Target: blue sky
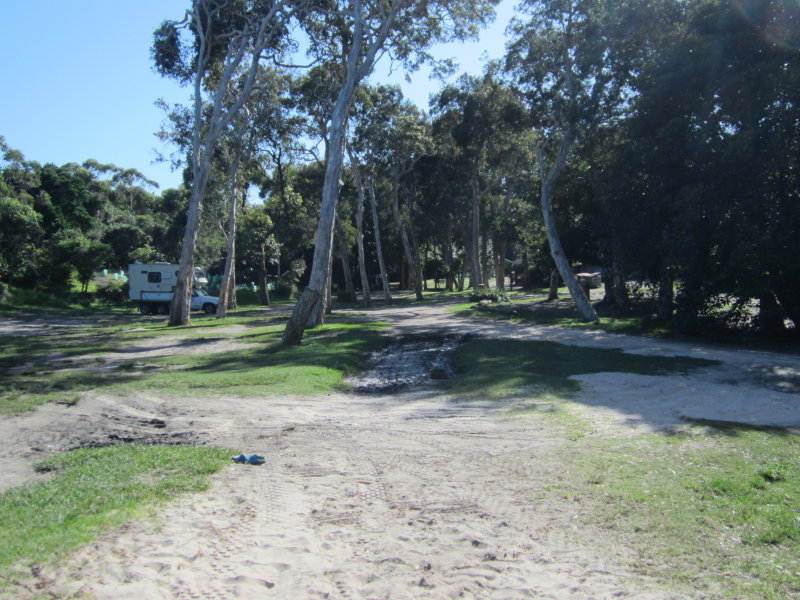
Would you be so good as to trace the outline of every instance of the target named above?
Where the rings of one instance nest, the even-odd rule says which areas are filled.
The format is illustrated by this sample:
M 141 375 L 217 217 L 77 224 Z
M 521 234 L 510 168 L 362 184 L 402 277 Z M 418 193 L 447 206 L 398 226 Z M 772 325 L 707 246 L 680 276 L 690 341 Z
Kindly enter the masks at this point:
M 171 172 L 167 164 L 154 164 L 157 150 L 167 155 L 172 149 L 154 136 L 164 116 L 154 103 L 158 98 L 187 104 L 191 91 L 159 76 L 152 70 L 149 52 L 153 31 L 165 18 L 180 18 L 190 0 L 138 0 L 134 2 L 119 2 L 108 0 L 29 0 L 21 1 L 5 0 L 0 25 L 0 80 L 3 84 L 0 94 L 0 133 L 11 147 L 19 150 L 30 160 L 60 165 L 69 162 L 82 162 L 89 158 L 127 168 L 136 168 L 165 188 L 177 186 L 181 180 L 180 172 Z M 479 42 L 443 45 L 434 50 L 438 56 L 456 58 L 465 71 L 480 72 L 484 54 L 492 58 L 502 56 L 504 48 L 503 33 L 516 0 L 504 0 L 500 6 L 497 21 L 483 33 Z M 439 88 L 439 82 L 428 80 L 428 71 L 423 69 L 406 84 L 401 73 L 396 73 L 389 79 L 383 74 L 372 78 L 401 84 L 407 97 L 426 109 L 429 95 Z

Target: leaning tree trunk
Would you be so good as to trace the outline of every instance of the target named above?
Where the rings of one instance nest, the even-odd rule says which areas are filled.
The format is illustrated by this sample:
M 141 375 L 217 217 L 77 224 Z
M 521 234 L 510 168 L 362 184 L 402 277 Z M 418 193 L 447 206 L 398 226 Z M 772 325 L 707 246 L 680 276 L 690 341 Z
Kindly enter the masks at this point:
M 341 171 L 346 113 L 352 91 L 347 95 L 347 102 L 343 101 L 344 88 L 335 109 L 331 124 L 331 150 L 324 180 L 320 218 L 317 229 L 314 252 L 312 270 L 308 284 L 299 299 L 286 325 L 282 339 L 284 345 L 295 345 L 300 344 L 305 328 L 323 323 L 325 307 L 324 303 L 329 281 L 328 273 L 331 265 L 333 233 L 336 205 L 338 198 L 338 183 Z
M 325 297 L 324 299 L 323 310 L 319 312 L 321 315 L 328 315 L 332 314 L 332 285 L 333 265 L 333 261 L 329 262 Z M 323 317 L 322 321 L 314 323 L 313 326 L 324 324 L 324 316 Z
M 346 294 L 349 302 L 356 302 L 356 297 L 355 290 L 350 263 L 350 255 L 344 234 L 344 229 L 337 212 L 335 219 L 335 231 L 338 242 L 339 249 L 345 281 Z
M 583 320 L 597 322 L 599 318 L 575 276 L 561 244 L 557 229 L 552 203 L 552 196 L 555 182 L 563 166 L 570 147 L 572 135 L 571 127 L 564 135 L 557 155 L 548 172 L 544 173 L 543 153 L 541 151 L 539 159 L 542 174 L 541 197 L 541 203 L 547 237 L 551 254 L 561 277 L 565 282 Z
M 353 160 L 354 175 L 356 180 L 358 195 L 356 217 L 357 247 L 359 271 L 362 289 L 363 302 L 368 307 L 371 302 L 369 280 L 365 264 L 364 238 L 363 229 L 363 220 L 365 197 L 364 187 L 357 160 Z
M 249 98 L 255 82 L 263 50 L 273 42 L 276 35 L 284 29 L 282 20 L 275 17 L 282 14 L 280 3 L 275 3 L 249 31 L 256 33 L 254 40 L 246 35 L 241 35 L 238 41 L 231 41 L 227 48 L 222 71 L 217 73 L 217 83 L 214 93 L 210 116 L 205 120 L 202 115 L 206 105 L 203 101 L 203 91 L 212 49 L 208 43 L 211 20 L 200 18 L 197 2 L 193 4 L 191 21 L 197 26 L 205 23 L 210 27 L 207 31 L 199 26 L 195 32 L 199 40 L 193 77 L 194 113 L 192 136 L 192 193 L 189 204 L 186 228 L 181 252 L 179 274 L 177 279 L 171 304 L 169 326 L 190 324 L 190 297 L 194 273 L 194 256 L 204 196 L 211 170 L 211 163 L 218 140 L 231 120 L 239 113 Z M 233 76 L 243 70 L 244 83 L 234 95 L 233 102 L 225 108 L 224 101 Z M 249 64 L 242 70 L 242 61 L 249 55 Z
M 383 254 L 379 223 L 379 219 L 377 209 L 377 202 L 372 179 L 370 176 L 369 181 L 369 190 L 371 211 L 373 222 L 373 228 L 376 245 L 376 250 L 378 258 L 379 266 L 385 301 L 388 305 L 392 305 L 392 298 L 389 287 L 388 277 Z
M 362 54 L 361 40 L 364 26 L 360 0 L 353 0 L 352 44 L 346 58 L 344 81 L 339 91 L 330 122 L 330 149 L 323 186 L 321 211 L 317 232 L 312 270 L 309 283 L 297 303 L 283 333 L 282 342 L 286 345 L 300 344 L 307 323 L 314 312 L 321 311 L 327 276 L 331 260 L 332 241 L 335 211 L 338 198 L 338 187 L 343 161 L 346 122 L 356 84 L 372 71 L 377 53 L 382 47 L 391 29 L 392 22 L 397 13 L 393 11 L 387 16 L 379 32 L 375 33 L 366 51 Z

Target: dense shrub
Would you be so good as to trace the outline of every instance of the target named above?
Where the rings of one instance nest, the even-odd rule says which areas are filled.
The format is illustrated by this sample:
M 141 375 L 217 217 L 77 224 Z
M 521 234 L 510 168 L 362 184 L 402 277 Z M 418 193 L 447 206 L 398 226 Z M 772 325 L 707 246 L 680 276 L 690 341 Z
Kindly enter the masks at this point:
M 128 301 L 129 287 L 127 282 L 110 276 L 96 276 L 93 281 L 95 285 L 95 295 L 98 300 L 110 304 L 123 304 Z
M 508 300 L 505 291 L 498 288 L 484 287 L 477 287 L 470 293 L 470 301 L 475 302 L 487 301 L 492 302 L 507 302 Z

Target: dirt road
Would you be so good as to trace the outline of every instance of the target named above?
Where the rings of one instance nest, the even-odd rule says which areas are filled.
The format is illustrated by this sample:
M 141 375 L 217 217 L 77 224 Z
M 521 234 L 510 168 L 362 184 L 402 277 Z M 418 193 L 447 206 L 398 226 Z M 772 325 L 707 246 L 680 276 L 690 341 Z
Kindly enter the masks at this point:
M 31 458 L 64 446 L 85 433 L 131 432 L 227 446 L 268 457 L 264 466 L 233 465 L 215 477 L 211 491 L 187 497 L 166 508 L 158 523 L 137 522 L 111 534 L 78 554 L 62 567 L 38 575 L 38 591 L 60 598 L 378 598 L 619 598 L 660 599 L 684 597 L 635 572 L 625 549 L 608 544 L 604 533 L 576 525 L 584 507 L 546 492 L 570 474 L 561 467 L 566 446 L 535 417 L 512 417 L 508 405 L 456 398 L 432 389 L 380 395 L 332 394 L 314 398 L 203 399 L 145 395 L 125 397 L 89 394 L 75 407 L 47 406 L 32 414 L 3 420 L 0 438 L 11 441 L 0 453 L 4 465 L 25 453 Z M 482 336 L 544 339 L 572 344 L 619 348 L 635 353 L 697 356 L 721 361 L 720 365 L 687 377 L 655 377 L 618 374 L 580 376 L 584 389 L 575 406 L 598 424 L 597 435 L 623 436 L 668 426 L 687 416 L 800 427 L 800 403 L 794 388 L 800 368 L 800 358 L 761 352 L 724 350 L 624 336 L 455 318 L 444 305 L 375 310 L 368 318 L 389 321 L 398 334 L 469 332 Z

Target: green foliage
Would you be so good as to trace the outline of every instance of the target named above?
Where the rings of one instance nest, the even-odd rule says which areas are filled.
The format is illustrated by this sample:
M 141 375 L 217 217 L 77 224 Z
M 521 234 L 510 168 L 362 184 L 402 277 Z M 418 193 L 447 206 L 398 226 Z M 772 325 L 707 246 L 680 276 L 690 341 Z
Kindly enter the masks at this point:
M 116 279 L 111 276 L 98 276 L 94 278 L 95 290 L 95 295 L 97 299 L 108 304 L 117 305 L 125 304 L 129 300 L 128 295 L 128 283 L 119 278 Z
M 9 282 L 23 278 L 27 272 L 34 270 L 37 263 L 38 251 L 44 232 L 41 226 L 42 217 L 30 204 L 19 198 L 12 197 L 12 192 L 0 178 L 0 279 Z
M 95 538 L 102 532 L 141 514 L 146 507 L 169 500 L 182 493 L 204 490 L 208 487 L 208 476 L 222 468 L 230 451 L 222 449 L 182 446 L 156 447 L 133 445 L 77 450 L 42 461 L 36 466 L 40 471 L 53 471 L 52 477 L 46 481 L 15 488 L 0 494 L 0 580 L 0 590 L 14 579 L 14 570 L 63 556 Z
M 504 289 L 480 286 L 472 290 L 469 297 L 470 301 L 474 303 L 486 301 L 493 302 L 508 302 L 508 298 Z
M 304 260 L 298 259 L 291 263 L 289 269 L 283 272 L 276 283 L 274 294 L 279 299 L 290 299 L 296 296 L 298 292 L 298 286 L 300 278 L 307 268 Z

